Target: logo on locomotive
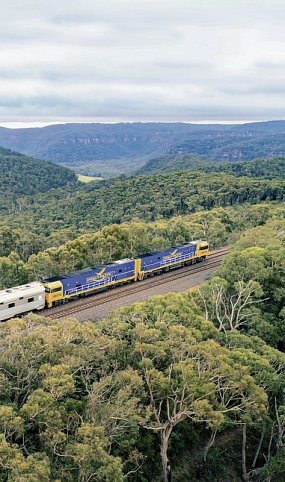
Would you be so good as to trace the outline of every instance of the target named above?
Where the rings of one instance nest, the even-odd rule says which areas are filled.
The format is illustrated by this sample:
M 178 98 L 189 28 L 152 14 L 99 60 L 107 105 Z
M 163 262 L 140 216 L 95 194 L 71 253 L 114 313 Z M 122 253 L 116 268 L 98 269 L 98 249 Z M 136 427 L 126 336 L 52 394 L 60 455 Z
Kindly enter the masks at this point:
M 168 255 L 163 257 L 162 260 L 163 261 L 169 261 L 180 256 L 182 254 L 176 249 Z
M 113 273 L 111 272 L 106 272 L 105 269 L 107 268 L 103 268 L 102 270 L 95 275 L 90 277 L 86 278 L 86 282 L 89 282 L 101 280 L 106 280 L 106 279 L 111 277 Z

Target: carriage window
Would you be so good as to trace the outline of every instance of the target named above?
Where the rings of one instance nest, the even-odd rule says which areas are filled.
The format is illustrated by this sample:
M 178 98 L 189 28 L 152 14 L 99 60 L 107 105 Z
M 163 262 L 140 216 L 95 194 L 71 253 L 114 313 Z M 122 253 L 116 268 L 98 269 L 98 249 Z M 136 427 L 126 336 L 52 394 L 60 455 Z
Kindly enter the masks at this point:
M 61 290 L 60 286 L 59 288 L 55 288 L 51 290 L 51 293 L 54 293 L 62 291 Z
M 45 287 L 45 291 L 46 293 L 50 293 L 51 290 L 49 289 L 51 288 Z
M 204 246 L 199 248 L 201 250 L 207 250 L 208 248 L 208 246 Z
M 28 298 L 28 303 L 30 303 L 34 301 L 34 298 Z
M 8 303 L 8 308 L 11 308 L 15 307 L 15 303 L 10 303 L 9 305 Z
M 19 300 L 23 300 L 23 297 L 20 297 Z

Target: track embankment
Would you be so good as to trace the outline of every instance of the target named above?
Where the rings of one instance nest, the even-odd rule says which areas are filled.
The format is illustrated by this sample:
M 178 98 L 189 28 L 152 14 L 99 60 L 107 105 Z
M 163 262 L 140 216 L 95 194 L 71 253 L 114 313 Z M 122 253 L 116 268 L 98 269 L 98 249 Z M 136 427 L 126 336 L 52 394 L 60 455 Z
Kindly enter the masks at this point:
M 225 255 L 229 252 L 229 248 L 227 247 L 212 252 L 206 261 L 189 266 L 173 270 L 163 274 L 146 279 L 140 282 L 124 285 L 107 291 L 101 292 L 85 298 L 69 302 L 64 305 L 58 306 L 49 310 L 44 310 L 43 315 L 51 319 L 59 319 L 71 317 L 83 321 L 100 319 L 116 309 L 126 306 L 136 302 L 144 301 L 150 297 L 156 295 L 162 295 L 171 292 L 181 292 L 199 285 L 209 278 L 212 273 L 221 263 Z

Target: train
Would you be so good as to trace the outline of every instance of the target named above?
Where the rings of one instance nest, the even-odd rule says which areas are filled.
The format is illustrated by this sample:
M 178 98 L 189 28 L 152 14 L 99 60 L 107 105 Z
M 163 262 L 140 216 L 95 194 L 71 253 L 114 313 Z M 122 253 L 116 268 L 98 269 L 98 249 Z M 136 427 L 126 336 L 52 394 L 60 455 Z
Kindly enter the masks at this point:
M 205 260 L 209 254 L 209 245 L 207 241 L 196 240 L 177 246 L 173 246 L 160 251 L 146 253 L 134 258 L 125 258 L 108 264 L 98 265 L 60 276 L 55 276 L 8 289 L 0 291 L 0 322 L 11 318 L 25 314 L 31 311 L 40 311 L 79 297 L 83 297 L 130 282 L 138 282 L 148 277 L 197 262 Z

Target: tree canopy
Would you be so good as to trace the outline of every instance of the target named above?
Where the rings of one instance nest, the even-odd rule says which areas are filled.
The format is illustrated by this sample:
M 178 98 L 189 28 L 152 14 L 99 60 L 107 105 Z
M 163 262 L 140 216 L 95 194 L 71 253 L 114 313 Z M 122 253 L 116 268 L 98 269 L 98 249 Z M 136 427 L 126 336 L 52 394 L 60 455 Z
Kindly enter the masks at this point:
M 1 168 L 0 185 L 0 195 L 3 199 L 4 205 L 9 199 L 12 201 L 21 196 L 32 195 L 49 191 L 51 189 L 55 189 L 63 187 L 67 185 L 77 185 L 77 177 L 70 169 L 59 166 L 51 162 L 39 160 L 0 147 L 0 164 Z M 1 208 L 3 212 L 3 205 Z
M 105 226 L 100 230 L 75 237 L 75 231 L 66 229 L 54 233 L 48 238 L 30 233 L 26 233 L 19 229 L 6 226 L 0 227 L 0 287 L 9 287 L 44 277 L 66 273 L 92 265 L 109 262 L 131 256 L 138 256 L 142 253 L 184 243 L 194 239 L 207 239 L 210 244 L 210 250 L 234 241 L 246 227 L 257 225 L 262 225 L 270 218 L 283 219 L 285 210 L 283 204 L 275 205 L 263 204 L 232 208 L 219 208 L 208 211 L 202 211 L 189 215 L 174 217 L 169 220 L 160 220 L 153 222 L 147 222 L 135 221 L 118 225 Z M 54 246 L 47 249 L 43 249 L 50 244 Z
M 29 315 L 21 320 L 11 320 L 0 326 L 1 338 L 0 365 L 1 400 L 0 411 L 0 479 L 15 481 L 87 481 L 111 482 L 159 480 L 161 472 L 166 482 L 167 459 L 171 461 L 176 480 L 183 482 L 185 475 L 180 469 L 176 443 L 189 440 L 188 477 L 196 481 L 204 459 L 203 480 L 208 480 L 207 471 L 213 462 L 209 458 L 216 443 L 222 443 L 224 434 L 236 433 L 240 441 L 235 468 L 237 474 L 255 472 L 282 473 L 282 467 L 278 463 L 283 447 L 283 432 L 274 432 L 268 463 L 262 462 L 262 454 L 270 442 L 271 427 L 285 429 L 282 424 L 285 358 L 283 353 L 269 346 L 259 338 L 232 331 L 222 332 L 195 307 L 189 293 L 158 297 L 118 311 L 102 322 L 81 324 L 73 320 L 51 322 L 35 315 Z M 254 450 L 244 449 L 244 437 L 248 437 Z M 255 457 L 255 468 L 249 468 Z M 240 435 L 240 427 L 245 427 Z

